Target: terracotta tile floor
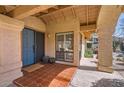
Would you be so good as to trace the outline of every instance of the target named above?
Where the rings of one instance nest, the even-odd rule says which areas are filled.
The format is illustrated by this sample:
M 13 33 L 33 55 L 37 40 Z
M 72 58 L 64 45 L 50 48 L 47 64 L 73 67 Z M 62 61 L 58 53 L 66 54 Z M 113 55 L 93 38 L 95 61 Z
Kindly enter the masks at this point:
M 76 67 L 72 66 L 62 65 L 63 64 L 58 64 L 54 63 L 56 64 L 43 64 L 45 65 L 41 68 L 37 70 L 30 73 L 28 73 L 22 77 L 18 78 L 19 79 L 14 80 L 14 84 L 18 85 L 16 86 L 29 87 L 64 87 L 68 86 L 69 83 L 73 75 L 76 70 Z

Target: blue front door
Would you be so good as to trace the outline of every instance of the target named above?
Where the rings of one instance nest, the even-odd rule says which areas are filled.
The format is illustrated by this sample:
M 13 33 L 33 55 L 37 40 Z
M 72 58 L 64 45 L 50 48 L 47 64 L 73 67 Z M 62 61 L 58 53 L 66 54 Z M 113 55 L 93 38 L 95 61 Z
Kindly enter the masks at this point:
M 24 29 L 22 32 L 22 56 L 23 66 L 27 66 L 28 65 L 34 64 L 35 60 L 34 62 L 34 31 L 33 31 L 29 29 Z

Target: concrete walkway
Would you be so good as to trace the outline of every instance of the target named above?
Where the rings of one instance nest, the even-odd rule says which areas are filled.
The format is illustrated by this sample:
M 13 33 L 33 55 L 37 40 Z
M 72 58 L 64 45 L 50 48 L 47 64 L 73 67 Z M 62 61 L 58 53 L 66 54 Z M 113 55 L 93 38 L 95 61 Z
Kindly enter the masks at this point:
M 124 64 L 123 66 L 122 65 L 120 70 L 120 65 L 119 67 L 116 63 L 114 63 L 114 67 L 115 71 L 111 74 L 112 73 L 108 73 L 97 71 L 96 67 L 97 63 L 97 60 L 95 59 L 82 59 L 80 65 L 77 70 L 71 82 L 70 83 L 70 88 L 71 86 L 74 87 L 93 87 L 91 86 L 98 87 L 107 87 L 120 86 L 124 86 L 124 77 L 123 79 L 124 73 Z M 123 73 L 123 77 L 122 75 L 120 75 L 120 71 L 122 71 L 121 73 Z M 123 68 L 123 72 L 122 69 L 122 67 Z
M 123 78 L 124 76 L 124 62 L 118 61 L 113 61 L 113 69 L 119 73 Z

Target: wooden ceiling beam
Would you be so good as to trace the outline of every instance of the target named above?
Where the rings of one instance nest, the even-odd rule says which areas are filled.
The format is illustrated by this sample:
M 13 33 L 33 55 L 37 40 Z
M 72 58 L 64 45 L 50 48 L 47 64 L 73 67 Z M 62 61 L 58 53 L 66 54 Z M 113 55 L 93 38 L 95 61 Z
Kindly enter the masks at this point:
M 71 10 L 74 17 L 76 18 L 77 17 L 75 11 L 75 9 L 73 7 Z
M 4 6 L 6 10 L 6 14 L 7 13 L 15 9 L 17 6 L 11 5 L 6 5 Z
M 55 6 L 51 8 L 58 9 L 60 8 L 57 6 Z
M 87 31 L 94 31 L 92 30 L 96 31 L 97 29 L 97 28 L 96 24 L 94 24 L 90 25 L 80 26 L 80 31 L 84 32 Z
M 121 8 L 121 11 L 124 12 L 124 6 L 120 6 Z M 119 6 L 118 6 L 118 7 L 119 7 Z
M 64 11 L 66 9 L 72 8 L 76 6 L 70 5 L 59 5 L 58 8 L 60 9 L 54 9 L 53 7 L 47 10 L 50 12 L 47 14 L 41 15 L 42 17 L 48 15 L 49 15 L 56 12 L 60 11 Z
M 66 16 L 65 16 L 63 11 L 61 11 L 61 13 L 65 22 L 66 19 Z
M 53 12 L 59 9 L 58 6 L 53 6 L 55 7 L 52 7 L 46 10 L 39 13 L 35 14 L 35 16 L 39 17 L 46 14 Z
M 58 10 L 59 9 L 50 8 L 49 10 L 48 8 L 48 13 L 54 12 Z
M 89 16 L 89 8 L 87 4 L 86 9 L 86 16 L 87 24 L 88 26 Z
M 6 10 L 4 6 L 0 6 L 0 13 L 4 13 L 2 14 L 6 13 Z
M 46 10 L 52 7 L 54 7 L 54 5 L 33 5 L 27 6 L 29 5 L 22 5 L 24 6 L 20 6 L 15 9 L 7 14 L 8 15 L 14 18 L 21 19 L 23 19 L 24 18 L 35 14 Z
M 59 7 L 58 5 L 59 9 L 67 8 L 68 7 L 73 6 L 71 5 L 59 5 Z
M 42 11 L 42 13 L 47 13 L 45 14 L 49 13 L 48 10 L 44 10 L 46 11 Z

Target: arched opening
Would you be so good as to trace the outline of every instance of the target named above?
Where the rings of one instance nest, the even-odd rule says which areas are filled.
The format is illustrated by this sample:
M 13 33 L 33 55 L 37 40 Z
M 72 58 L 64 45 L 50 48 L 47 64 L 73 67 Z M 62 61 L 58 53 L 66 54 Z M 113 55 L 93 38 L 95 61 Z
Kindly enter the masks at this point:
M 123 71 L 124 69 L 121 68 L 124 68 L 124 13 L 121 13 L 118 19 L 117 24 L 115 28 L 115 32 L 113 34 L 113 54 L 112 52 L 113 56 L 113 65 L 115 68 L 113 69 L 118 70 L 119 70 L 119 69 Z
M 97 32 L 92 32 L 90 35 L 89 39 L 86 39 L 86 44 L 84 56 L 86 58 L 92 58 L 96 59 L 97 58 L 98 48 L 98 36 Z
M 86 57 L 91 57 L 90 59 L 92 60 L 86 60 L 88 61 L 83 60 L 82 63 L 86 63 L 90 61 L 90 63 L 95 63 L 94 66 L 95 66 L 94 69 L 96 66 L 96 70 L 107 72 L 108 72 L 112 73 L 113 71 L 113 64 L 112 66 L 113 62 L 112 62 L 113 60 L 112 55 L 113 49 L 113 45 L 112 41 L 113 39 L 112 35 L 115 30 L 115 27 L 117 23 L 118 18 L 121 12 L 121 7 L 115 6 L 102 6 L 101 8 L 97 22 L 97 30 L 96 28 L 97 32 L 94 34 L 93 32 L 88 32 L 87 30 L 84 34 L 84 37 L 88 36 L 91 38 L 85 38 L 85 49 L 84 58 Z M 97 44 L 95 45 L 96 42 L 95 41 L 92 45 L 90 42 L 92 41 L 93 42 L 92 39 L 97 41 Z M 93 38 L 96 37 L 92 35 L 96 35 L 95 34 L 97 35 L 97 38 Z M 111 14 L 111 19 L 110 17 Z M 87 50 L 88 48 L 88 52 Z M 90 52 L 89 51 L 90 48 Z M 92 49 L 92 53 L 91 51 Z M 107 20 L 109 21 L 106 21 Z M 90 53 L 90 56 L 89 55 Z
M 98 62 L 98 35 L 97 30 L 92 30 L 94 31 L 87 31 L 83 32 L 83 36 L 82 43 L 83 41 L 82 46 L 82 54 L 80 64 L 80 66 L 86 66 L 87 64 L 88 68 L 91 68 L 88 66 L 93 65 L 94 66 L 95 65 L 96 66 Z

